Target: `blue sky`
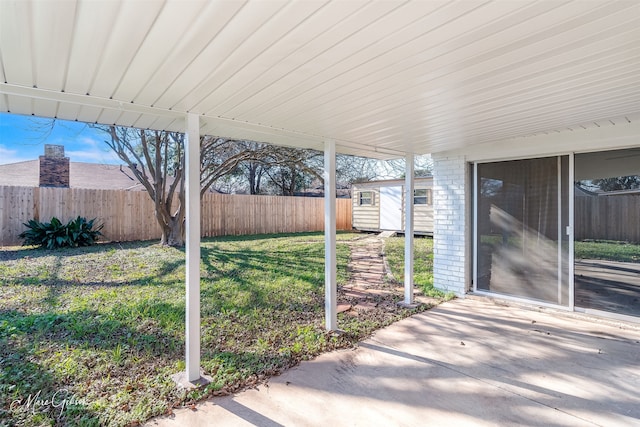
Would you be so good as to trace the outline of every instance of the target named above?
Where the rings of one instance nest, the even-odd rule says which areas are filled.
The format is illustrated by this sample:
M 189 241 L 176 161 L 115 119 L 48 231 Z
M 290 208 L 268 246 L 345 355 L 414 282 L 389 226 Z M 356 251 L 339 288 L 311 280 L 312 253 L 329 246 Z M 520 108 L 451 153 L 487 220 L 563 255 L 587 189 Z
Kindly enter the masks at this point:
M 52 120 L 4 113 L 0 113 L 0 164 L 4 164 L 36 159 L 44 153 L 44 144 L 65 145 L 65 154 L 72 162 L 80 162 L 110 164 L 122 164 L 103 141 L 109 136 L 97 130 L 89 128 L 85 123 L 56 120 L 51 128 Z

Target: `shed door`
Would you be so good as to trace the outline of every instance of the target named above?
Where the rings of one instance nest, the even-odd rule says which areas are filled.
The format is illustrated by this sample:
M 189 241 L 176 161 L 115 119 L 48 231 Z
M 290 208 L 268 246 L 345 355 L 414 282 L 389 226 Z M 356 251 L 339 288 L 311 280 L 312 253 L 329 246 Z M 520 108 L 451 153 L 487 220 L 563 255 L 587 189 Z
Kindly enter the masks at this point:
M 380 229 L 385 230 L 392 230 L 399 231 L 403 230 L 402 223 L 402 186 L 396 186 L 392 187 L 380 187 Z

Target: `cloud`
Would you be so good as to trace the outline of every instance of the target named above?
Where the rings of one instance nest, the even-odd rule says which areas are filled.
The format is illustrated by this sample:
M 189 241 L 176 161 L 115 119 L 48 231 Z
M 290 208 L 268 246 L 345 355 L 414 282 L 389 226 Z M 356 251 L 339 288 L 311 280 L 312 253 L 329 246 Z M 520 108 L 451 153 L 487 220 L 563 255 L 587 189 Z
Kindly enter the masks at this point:
M 71 122 L 60 120 L 54 122 L 50 120 L 2 113 L 0 117 L 0 164 L 4 164 L 36 159 L 44 153 L 44 144 L 61 145 L 65 147 L 65 154 L 71 161 L 108 164 L 118 164 L 122 163 L 108 147 L 104 141 L 103 133 L 82 123 Z
M 10 149 L 0 144 L 0 164 L 7 164 L 25 161 L 33 160 L 33 156 L 28 153 L 24 152 L 20 153 L 15 149 Z
M 90 137 L 79 137 L 71 144 L 67 143 L 68 148 L 65 149 L 65 155 L 75 162 L 84 162 L 110 164 L 118 164 L 122 163 L 112 150 L 103 142 Z

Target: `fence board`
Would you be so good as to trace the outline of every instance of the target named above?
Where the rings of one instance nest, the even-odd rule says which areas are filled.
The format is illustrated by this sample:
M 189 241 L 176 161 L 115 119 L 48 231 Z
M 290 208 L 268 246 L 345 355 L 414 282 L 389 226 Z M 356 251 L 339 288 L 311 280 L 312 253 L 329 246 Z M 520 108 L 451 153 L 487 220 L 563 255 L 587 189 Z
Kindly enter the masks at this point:
M 575 240 L 591 239 L 596 240 L 605 240 L 624 241 L 640 243 L 640 195 L 624 195 L 589 197 L 575 197 Z
M 47 222 L 54 216 L 65 222 L 82 215 L 88 219 L 97 218 L 97 222 L 104 224 L 103 233 L 107 240 L 122 241 L 160 239 L 160 229 L 155 219 L 154 204 L 146 192 L 138 191 L 19 187 L 0 186 L 0 246 L 20 245 L 21 241 L 18 236 L 25 228 L 22 224 L 33 218 Z M 201 207 L 201 222 L 202 236 L 211 236 L 319 231 L 324 230 L 324 198 L 230 195 L 208 193 L 203 196 Z M 351 230 L 351 199 L 336 199 L 336 226 L 338 230 Z

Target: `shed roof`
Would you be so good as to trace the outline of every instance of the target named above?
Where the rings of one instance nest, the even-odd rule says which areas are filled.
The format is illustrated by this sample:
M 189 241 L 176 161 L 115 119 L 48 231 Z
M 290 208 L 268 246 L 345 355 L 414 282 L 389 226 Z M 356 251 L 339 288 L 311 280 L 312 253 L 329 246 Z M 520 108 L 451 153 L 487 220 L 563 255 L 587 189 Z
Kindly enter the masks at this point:
M 186 112 L 200 115 L 202 133 L 319 149 L 327 138 L 336 142 L 338 152 L 384 158 L 440 151 L 545 132 L 571 130 L 608 123 L 625 124 L 637 119 L 640 109 L 640 2 L 633 0 L 554 1 L 398 1 L 237 1 L 173 0 L 161 1 L 5 0 L 0 2 L 0 111 L 99 123 L 183 131 Z

